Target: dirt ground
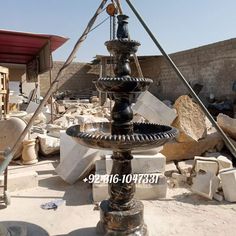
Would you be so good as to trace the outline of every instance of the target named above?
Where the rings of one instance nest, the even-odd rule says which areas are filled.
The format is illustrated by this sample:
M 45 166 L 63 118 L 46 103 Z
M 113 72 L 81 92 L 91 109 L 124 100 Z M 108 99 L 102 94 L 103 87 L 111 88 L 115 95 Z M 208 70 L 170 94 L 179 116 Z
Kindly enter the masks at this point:
M 88 183 L 78 182 L 74 185 L 70 185 L 64 182 L 54 171 L 55 163 L 46 163 L 48 164 L 38 166 L 36 170 L 39 176 L 39 186 L 36 188 L 14 192 L 11 193 L 11 205 L 6 208 L 0 204 L 0 223 L 8 224 L 19 224 L 26 225 L 29 230 L 27 235 L 40 236 L 48 235 L 53 236 L 63 236 L 67 235 L 71 236 L 89 236 L 96 235 L 95 230 L 96 225 L 99 220 L 99 211 L 95 209 L 92 200 L 92 194 L 91 187 Z M 172 235 L 179 236 L 236 236 L 236 204 L 231 204 L 225 201 L 221 202 L 206 200 L 198 196 L 193 194 L 188 190 L 184 188 L 176 188 L 174 189 L 168 189 L 168 195 L 166 199 L 151 201 L 143 201 L 145 208 L 145 221 L 148 227 L 150 236 L 170 236 Z M 44 210 L 40 208 L 41 204 L 48 202 L 55 199 L 61 199 L 65 200 L 64 204 L 59 206 L 57 210 Z

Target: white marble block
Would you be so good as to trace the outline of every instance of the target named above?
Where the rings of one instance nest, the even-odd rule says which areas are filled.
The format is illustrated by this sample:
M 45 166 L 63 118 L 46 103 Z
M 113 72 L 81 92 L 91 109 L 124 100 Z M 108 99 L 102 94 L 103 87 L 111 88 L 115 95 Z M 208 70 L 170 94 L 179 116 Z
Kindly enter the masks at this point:
M 198 172 L 201 170 L 206 172 L 210 172 L 215 175 L 218 175 L 219 169 L 219 164 L 216 158 L 211 158 L 207 157 L 207 158 L 195 156 L 196 161 L 197 159 L 195 167 L 195 171 Z M 201 159 L 198 159 L 199 158 Z
M 56 171 L 61 178 L 67 182 L 71 184 L 75 183 L 77 180 L 82 179 L 89 173 L 94 166 L 96 160 L 100 159 L 100 154 L 99 150 L 86 147 L 79 144 L 64 132 L 61 132 L 60 148 L 61 154 L 61 158 L 60 163 L 56 169 Z
M 158 173 L 148 174 L 148 176 L 155 176 L 156 179 L 157 177 L 157 182 L 156 182 L 152 184 L 148 183 L 144 183 L 136 184 L 136 187 L 135 198 L 141 200 L 154 200 L 167 197 L 166 196 L 167 190 L 167 182 L 166 177 L 162 174 Z M 94 202 L 99 202 L 101 201 L 109 198 L 108 189 L 108 184 L 104 182 L 105 175 L 101 175 L 100 177 L 100 181 L 97 182 L 99 183 L 93 183 L 93 190 L 92 188 L 93 194 L 93 198 Z
M 199 172 L 196 177 L 193 178 L 193 184 L 191 188 L 191 189 L 193 192 L 209 199 L 212 199 L 218 188 L 220 183 L 220 179 L 214 174 L 211 172 L 205 172 L 203 173 Z
M 225 200 L 229 201 L 230 202 L 236 202 L 236 169 L 231 169 L 229 170 L 221 171 L 220 176 L 222 182 L 222 186 L 224 194 Z
M 158 172 L 162 173 L 165 171 L 166 159 L 166 158 L 163 154 L 159 153 L 156 154 L 152 155 L 147 155 L 143 154 L 137 155 L 135 154 L 133 155 L 134 157 L 131 162 L 132 166 L 132 173 L 137 174 L 138 174 L 158 173 Z M 111 158 L 111 155 L 106 155 L 106 173 L 109 174 L 111 173 L 112 168 L 112 164 L 113 162 Z
M 95 170 L 96 170 L 95 174 L 97 175 L 101 174 L 99 175 L 105 175 L 106 173 L 106 163 L 105 159 L 100 159 L 102 160 L 97 160 L 95 163 Z
M 150 92 L 146 91 L 147 92 L 143 93 L 139 96 L 137 101 L 133 108 L 134 113 L 137 113 L 141 115 L 146 118 L 149 122 L 154 123 L 156 123 L 164 125 L 169 125 L 173 122 L 176 117 L 176 112 L 175 110 L 170 108 L 158 99 L 153 95 Z

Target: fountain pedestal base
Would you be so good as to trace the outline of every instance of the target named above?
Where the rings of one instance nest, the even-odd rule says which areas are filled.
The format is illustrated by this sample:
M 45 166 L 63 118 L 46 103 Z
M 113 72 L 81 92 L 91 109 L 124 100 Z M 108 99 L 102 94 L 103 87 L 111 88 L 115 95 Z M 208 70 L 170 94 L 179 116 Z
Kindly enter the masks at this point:
M 109 207 L 109 200 L 105 200 L 101 202 L 100 207 L 100 220 L 98 224 L 97 225 L 97 232 L 99 235 L 112 236 L 125 236 L 123 235 L 130 236 L 148 236 L 148 234 L 146 224 L 144 224 L 143 215 L 144 206 L 143 205 L 141 201 L 133 200 L 135 201 L 134 206 L 132 209 L 120 211 L 115 211 Z

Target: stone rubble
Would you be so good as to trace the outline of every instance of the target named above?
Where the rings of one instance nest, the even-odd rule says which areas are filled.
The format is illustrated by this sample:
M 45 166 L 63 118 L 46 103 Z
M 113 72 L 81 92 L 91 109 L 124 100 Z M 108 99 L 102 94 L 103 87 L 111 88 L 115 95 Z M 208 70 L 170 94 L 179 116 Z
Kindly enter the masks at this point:
M 218 125 L 222 128 L 224 132 L 232 138 L 236 140 L 236 119 L 234 118 L 232 118 L 224 114 L 220 113 L 217 117 L 217 121 Z
M 136 113 L 137 113 L 142 116 L 151 123 L 156 123 L 166 125 L 170 125 L 176 117 L 176 112 L 175 110 L 170 108 L 162 102 L 149 92 L 147 91 L 139 96 L 137 101 L 133 107 L 132 108 L 135 114 Z
M 191 190 L 195 193 L 202 196 L 207 198 L 211 200 L 213 199 L 213 196 L 216 192 L 219 186 L 220 180 L 214 173 L 210 172 L 206 171 L 208 172 L 198 172 L 196 176 L 196 177 L 193 178 L 193 183 L 191 187 Z
M 205 120 L 205 115 L 202 111 L 198 104 L 192 101 L 192 100 L 189 96 L 185 95 L 184 96 L 180 96 L 175 102 L 174 107 L 176 110 L 178 115 L 174 121 L 173 120 L 172 126 L 176 127 L 179 131 L 179 135 L 176 140 L 181 143 L 183 142 L 187 142 L 198 141 L 201 139 L 206 138 L 207 134 L 207 130 Z
M 218 152 L 211 153 L 207 152 L 205 156 L 195 156 L 193 160 L 186 160 L 177 162 L 176 166 L 179 173 L 175 172 L 170 176 L 168 172 L 164 174 L 168 177 L 168 184 L 170 188 L 180 187 L 185 187 L 190 188 L 192 192 L 206 198 L 211 200 L 214 199 L 220 202 L 224 200 L 231 202 L 236 202 L 236 169 L 233 168 L 232 161 L 226 156 Z M 173 166 L 174 162 L 171 163 Z
M 177 168 L 177 167 L 173 161 L 169 161 L 171 162 L 167 162 L 165 167 L 165 171 L 164 173 L 166 177 L 171 177 L 173 173 L 179 173 L 178 169 Z
M 210 150 L 215 152 L 219 151 L 223 148 L 224 144 L 222 139 L 220 135 L 215 131 L 215 132 L 208 134 L 207 137 L 198 141 L 185 142 L 181 142 L 181 143 L 174 140 L 174 141 L 166 143 L 161 153 L 166 156 L 168 162 L 169 161 L 176 160 L 176 161 L 189 159 L 193 159 L 195 155 L 196 156 L 199 156 Z
M 60 139 L 56 138 L 57 137 L 52 137 L 46 134 L 42 135 L 38 135 L 39 145 L 39 149 L 40 153 L 41 153 L 45 156 L 46 156 L 59 153 L 60 147 Z
M 167 185 L 172 188 L 176 187 L 180 188 L 184 187 L 191 188 L 192 192 L 208 199 L 213 199 L 220 201 L 226 200 L 232 202 L 236 202 L 236 172 L 229 157 L 221 154 L 224 144 L 221 137 L 212 126 L 199 107 L 189 96 L 181 96 L 175 101 L 174 105 L 169 101 L 160 101 L 148 92 L 139 97 L 137 103 L 133 106 L 134 114 L 133 122 L 151 122 L 175 126 L 180 132 L 179 137 L 159 148 L 142 151 L 133 151 L 132 169 L 134 174 L 143 174 L 149 177 L 153 175 L 158 181 L 152 184 L 146 183 L 137 183 L 135 197 L 142 200 L 153 200 L 166 197 L 167 189 Z M 64 132 L 67 128 L 73 125 L 78 125 L 83 126 L 84 124 L 98 122 L 109 122 L 110 118 L 110 110 L 115 103 L 109 99 L 106 100 L 103 106 L 99 106 L 99 100 L 95 95 L 89 100 L 83 101 L 63 100 L 54 104 L 56 112 L 53 122 L 49 123 L 50 117 L 49 109 L 44 109 L 37 118 L 31 131 L 30 138 L 37 138 L 40 153 L 46 156 L 60 152 L 60 163 L 56 169 L 57 174 L 68 183 L 73 184 L 78 180 L 82 180 L 90 175 L 95 168 L 95 173 L 100 179 L 100 183 L 93 183 L 93 198 L 96 203 L 109 197 L 106 176 L 111 173 L 112 166 L 111 151 L 102 151 L 85 147 L 77 143 Z M 236 120 L 222 114 L 217 117 L 217 122 L 226 133 L 231 137 L 233 143 L 236 136 L 236 129 L 234 130 Z M 37 104 L 31 103 L 28 110 L 32 112 L 37 108 Z M 34 113 L 28 113 L 23 119 L 28 122 Z M 193 171 L 194 162 L 195 166 Z
M 219 175 L 222 182 L 222 187 L 225 199 L 226 200 L 230 202 L 236 202 L 236 170 L 235 168 L 231 168 L 229 169 L 223 169 L 220 173 L 220 175 Z

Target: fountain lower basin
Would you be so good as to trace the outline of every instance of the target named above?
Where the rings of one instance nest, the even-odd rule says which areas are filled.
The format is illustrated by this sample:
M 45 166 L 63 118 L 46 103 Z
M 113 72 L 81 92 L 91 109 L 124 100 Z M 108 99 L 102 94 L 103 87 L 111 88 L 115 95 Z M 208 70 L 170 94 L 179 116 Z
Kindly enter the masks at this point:
M 175 128 L 168 126 L 146 123 L 133 123 L 133 131 L 134 131 L 132 135 L 111 135 L 111 123 L 107 122 L 103 123 L 98 123 L 86 124 L 82 126 L 78 125 L 72 126 L 67 129 L 66 133 L 70 136 L 77 142 L 82 145 L 92 148 L 103 149 L 109 149 L 121 151 L 124 150 L 143 149 L 147 149 L 156 147 L 162 145 L 166 142 L 171 140 L 176 136 L 178 132 Z

